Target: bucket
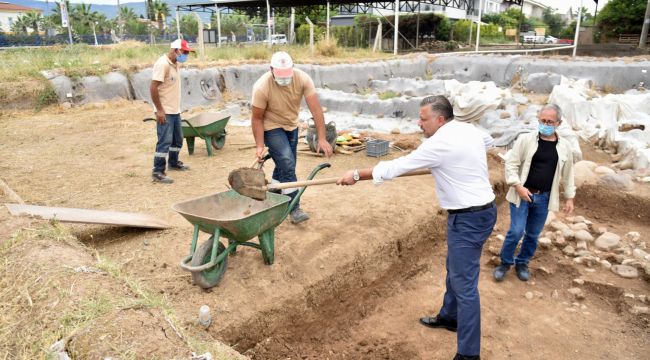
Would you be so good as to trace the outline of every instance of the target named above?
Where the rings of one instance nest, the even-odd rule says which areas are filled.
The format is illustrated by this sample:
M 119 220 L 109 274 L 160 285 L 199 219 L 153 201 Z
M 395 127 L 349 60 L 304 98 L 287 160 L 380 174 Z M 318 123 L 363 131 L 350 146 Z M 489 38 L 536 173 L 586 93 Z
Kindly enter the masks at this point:
M 308 127 L 306 137 L 307 142 L 311 151 L 315 153 L 317 152 L 318 140 L 318 136 L 315 124 L 311 118 L 312 123 L 308 119 Z M 334 151 L 336 144 L 337 133 L 335 123 L 332 121 L 325 125 L 326 134 L 326 138 Z

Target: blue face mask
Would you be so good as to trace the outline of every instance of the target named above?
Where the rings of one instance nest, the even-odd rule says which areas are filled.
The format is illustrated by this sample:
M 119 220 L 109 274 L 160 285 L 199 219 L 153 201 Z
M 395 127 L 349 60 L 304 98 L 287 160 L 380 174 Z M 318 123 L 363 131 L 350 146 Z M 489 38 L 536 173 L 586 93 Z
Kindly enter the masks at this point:
M 188 54 L 185 54 L 181 53 L 176 56 L 176 60 L 181 63 L 182 63 L 186 62 L 188 58 Z
M 538 129 L 540 134 L 544 136 L 550 136 L 554 133 L 556 128 L 555 126 L 547 125 L 540 123 Z

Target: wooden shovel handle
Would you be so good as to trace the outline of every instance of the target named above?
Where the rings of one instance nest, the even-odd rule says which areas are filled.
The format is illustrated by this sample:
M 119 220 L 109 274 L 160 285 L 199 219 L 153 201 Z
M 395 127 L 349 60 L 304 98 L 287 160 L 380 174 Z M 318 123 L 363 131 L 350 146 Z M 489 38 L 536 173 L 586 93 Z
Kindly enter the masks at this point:
M 305 180 L 292 182 L 282 183 L 269 184 L 266 188 L 267 190 L 276 189 L 284 189 L 298 187 L 303 187 L 316 185 L 333 184 L 337 182 L 341 178 L 337 177 L 336 178 L 327 178 L 311 180 Z M 415 176 L 424 175 L 429 175 L 431 174 L 430 170 L 423 169 L 414 171 L 400 175 L 399 177 Z

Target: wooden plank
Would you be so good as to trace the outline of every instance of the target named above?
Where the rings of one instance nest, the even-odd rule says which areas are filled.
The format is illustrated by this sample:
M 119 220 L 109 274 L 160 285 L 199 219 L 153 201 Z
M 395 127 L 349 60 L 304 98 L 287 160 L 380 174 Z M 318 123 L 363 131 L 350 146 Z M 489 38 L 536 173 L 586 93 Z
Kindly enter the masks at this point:
M 80 223 L 95 224 L 157 229 L 165 229 L 170 227 L 167 222 L 148 214 L 93 210 L 72 208 L 52 207 L 18 204 L 5 204 L 12 215 L 17 216 L 25 215 L 39 217 L 46 220 L 54 220 L 62 222 Z

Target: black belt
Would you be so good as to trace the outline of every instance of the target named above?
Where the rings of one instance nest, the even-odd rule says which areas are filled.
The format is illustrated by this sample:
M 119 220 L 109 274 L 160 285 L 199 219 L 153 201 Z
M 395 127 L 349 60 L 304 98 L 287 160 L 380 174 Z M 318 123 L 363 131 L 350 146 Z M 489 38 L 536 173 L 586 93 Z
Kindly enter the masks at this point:
M 531 188 L 527 188 L 528 191 L 530 191 L 530 193 L 538 195 L 539 194 L 543 193 L 545 191 L 542 191 L 537 189 Z
M 460 209 L 451 209 L 446 211 L 450 214 L 456 214 L 461 213 L 474 212 L 483 210 L 491 208 L 496 205 L 495 204 L 495 203 L 496 202 L 492 201 L 484 205 L 476 206 Z

